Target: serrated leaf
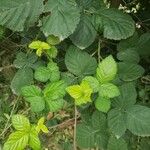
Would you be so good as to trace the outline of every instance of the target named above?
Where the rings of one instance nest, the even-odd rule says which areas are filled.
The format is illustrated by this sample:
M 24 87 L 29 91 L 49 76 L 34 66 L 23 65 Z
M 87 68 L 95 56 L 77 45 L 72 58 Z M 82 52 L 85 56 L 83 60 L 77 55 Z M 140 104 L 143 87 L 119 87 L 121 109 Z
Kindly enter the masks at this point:
M 141 36 L 139 40 L 136 44 L 135 50 L 142 56 L 149 56 L 150 54 L 150 49 L 149 51 L 150 43 L 150 33 L 148 32 L 146 33 L 145 33 L 142 35 Z
M 73 46 L 71 46 L 67 51 L 65 58 L 65 63 L 68 70 L 72 73 L 77 76 L 81 76 L 82 77 L 93 74 L 95 73 L 97 65 L 96 59 L 90 56 L 88 53 L 81 51 L 77 48 Z
M 134 49 L 134 48 L 136 45 L 139 39 L 138 32 L 134 31 L 136 32 L 130 37 L 126 39 L 120 41 L 118 45 L 117 46 L 117 50 L 120 51 L 124 51 L 128 49 Z
M 29 135 L 28 133 L 21 131 L 17 131 L 13 133 L 9 136 L 9 137 L 5 144 L 4 145 L 4 146 L 3 150 L 11 150 L 9 149 L 14 150 L 22 150 L 28 145 Z
M 132 63 L 138 63 L 140 60 L 139 54 L 134 50 L 130 49 L 125 50 L 123 51 L 124 50 L 120 51 L 117 55 L 117 58 L 122 61 Z
M 3 25 L 12 30 L 17 31 L 23 31 L 24 29 L 24 27 L 28 27 L 35 24 L 33 23 L 35 23 L 42 12 L 43 10 L 43 1 L 41 0 L 18 0 L 13 1 L 11 0 L 1 0 L 0 11 L 0 25 Z
M 31 105 L 31 110 L 35 112 L 37 112 L 42 111 L 45 107 L 45 103 L 42 93 L 41 89 L 33 85 L 29 86 L 26 86 L 22 88 L 22 95 L 24 96 L 25 100 L 29 102 Z
M 150 116 L 150 108 L 143 106 L 138 105 L 134 105 L 130 107 L 129 106 L 126 110 L 127 116 L 127 122 L 126 124 L 128 129 L 134 134 L 140 136 L 150 136 L 150 118 L 149 120 Z
M 93 91 L 92 90 L 92 89 L 87 81 L 83 80 L 80 85 L 73 85 L 66 88 L 66 90 L 69 94 L 70 96 L 74 98 L 75 102 L 76 105 L 80 105 L 85 104 L 89 102 L 91 102 L 91 95 Z
M 56 82 L 50 83 L 47 85 L 46 86 L 43 92 L 44 93 L 44 97 L 48 98 L 49 100 L 53 100 L 63 98 L 63 96 L 64 96 L 66 92 L 65 93 L 66 85 L 63 80 L 61 80 Z
M 108 138 L 107 128 L 106 117 L 103 113 L 96 111 L 95 111 L 92 116 L 92 118 L 88 121 L 91 121 L 87 123 L 89 124 L 85 123 L 81 123 L 77 125 L 77 144 L 82 148 L 91 148 L 95 147 L 95 146 L 100 148 L 101 149 L 106 149 Z
M 47 40 L 46 40 L 48 44 L 52 45 L 56 45 L 60 43 L 60 41 L 58 37 L 53 35 L 49 35 L 47 38 Z
M 50 78 L 51 74 L 50 70 L 46 67 L 40 67 L 36 69 L 34 74 L 34 78 L 39 81 L 42 82 L 47 82 Z
M 32 53 L 28 54 L 28 55 L 22 52 L 19 52 L 16 57 L 16 58 L 13 63 L 16 68 L 31 67 L 32 69 L 32 67 L 37 60 L 39 58 L 34 54 Z
M 105 38 L 117 40 L 125 39 L 131 36 L 132 36 L 135 31 L 135 24 L 133 20 L 129 15 L 122 12 L 116 9 L 110 8 L 108 9 L 102 9 L 99 11 L 98 12 L 99 17 L 101 18 L 101 22 L 99 22 L 103 27 L 103 33 Z
M 110 99 L 104 97 L 100 97 L 100 96 L 96 99 L 95 103 L 95 107 L 100 111 L 106 113 L 108 112 L 111 106 L 111 102 Z
M 99 95 L 102 97 L 112 98 L 116 97 L 120 95 L 120 92 L 117 86 L 111 83 L 103 83 L 105 84 L 101 84 L 99 88 Z
M 120 138 L 125 132 L 127 128 L 126 125 L 126 114 L 120 110 L 118 109 L 113 109 L 109 111 L 108 116 L 108 126 L 110 129 L 114 134 L 117 138 Z
M 132 81 L 137 79 L 141 77 L 144 73 L 144 68 L 139 65 L 131 63 L 125 62 L 122 62 L 118 63 L 118 71 L 120 79 L 122 79 L 124 81 Z
M 51 82 L 55 82 L 59 80 L 60 80 L 60 71 L 53 71 L 52 73 L 51 71 L 50 80 Z
M 94 147 L 95 143 L 95 134 L 93 129 L 91 128 L 89 128 L 89 126 L 84 124 L 80 124 L 78 125 L 77 126 L 77 134 L 76 132 L 77 136 L 77 143 L 80 147 L 85 148 L 90 148 Z
M 25 116 L 21 115 L 13 115 L 12 118 L 12 124 L 15 129 L 21 131 L 29 131 L 30 129 L 30 122 L 29 121 Z
M 31 131 L 30 129 L 29 140 L 29 146 L 34 150 L 41 150 L 41 144 L 40 140 L 38 136 L 38 132 L 36 131 L 35 126 L 32 126 Z
M 127 144 L 124 139 L 120 138 L 121 139 L 117 139 L 114 137 L 110 137 L 108 144 L 107 150 L 108 149 L 109 150 L 128 150 L 127 145 Z
M 80 22 L 77 27 L 75 31 L 70 37 L 70 38 L 74 45 L 75 45 L 81 49 L 84 49 L 91 45 L 94 41 L 96 37 L 97 32 L 96 31 L 94 25 L 94 17 L 92 16 L 83 15 L 81 18 Z
M 119 108 L 125 108 L 132 105 L 136 103 L 137 93 L 135 87 L 136 86 L 132 83 L 126 83 L 124 84 L 119 87 L 120 91 L 120 96 L 119 96 L 115 98 L 114 99 L 112 102 L 113 106 Z
M 49 111 L 52 112 L 56 112 L 62 109 L 62 108 L 64 104 L 64 100 L 63 99 L 59 99 L 51 100 L 47 98 L 46 99 L 46 103 L 47 101 Z
M 24 86 L 21 90 L 22 95 L 27 98 L 37 96 L 42 96 L 42 92 L 40 88 L 36 86 L 32 85 L 28 86 Z
M 45 133 L 48 133 L 49 132 L 48 128 L 44 125 L 45 119 L 44 117 L 41 117 L 38 121 L 36 128 L 36 131 L 39 133 L 41 131 Z
M 11 83 L 11 88 L 13 92 L 14 93 L 18 95 L 21 93 L 21 88 L 27 85 L 30 85 L 33 81 L 33 72 L 31 68 L 25 67 L 26 68 L 19 69 L 15 75 Z
M 99 84 L 98 80 L 94 77 L 90 76 L 85 76 L 87 77 L 83 78 L 83 81 L 87 81 L 93 90 L 93 92 L 98 92 L 99 90 Z
M 96 71 L 96 76 L 100 83 L 105 83 L 110 81 L 114 79 L 117 73 L 117 64 L 111 55 L 102 60 L 102 62 L 100 62 Z
M 71 34 L 73 33 L 76 27 L 79 22 L 80 18 L 80 15 L 79 10 L 76 4 L 74 3 L 70 3 L 69 1 L 65 0 L 58 0 L 52 1 L 54 0 L 49 0 L 46 4 L 45 8 L 45 12 L 51 12 L 51 15 L 48 16 L 43 19 L 43 25 L 41 29 L 44 32 L 45 36 L 54 35 L 54 36 L 58 36 L 60 40 L 62 40 L 66 38 Z M 65 19 L 65 23 L 64 21 Z

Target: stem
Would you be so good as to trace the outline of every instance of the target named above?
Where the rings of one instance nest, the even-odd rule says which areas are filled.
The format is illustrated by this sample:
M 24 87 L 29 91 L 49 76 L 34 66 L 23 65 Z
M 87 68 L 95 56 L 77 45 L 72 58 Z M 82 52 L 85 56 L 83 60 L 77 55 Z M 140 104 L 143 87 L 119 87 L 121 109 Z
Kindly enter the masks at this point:
M 74 141 L 73 142 L 74 150 L 77 150 L 76 141 L 76 131 L 77 119 L 77 109 L 75 104 L 75 116 L 74 129 Z
M 101 56 L 100 53 L 101 45 L 100 47 L 101 41 L 102 40 L 99 40 L 98 45 L 98 63 L 100 63 Z

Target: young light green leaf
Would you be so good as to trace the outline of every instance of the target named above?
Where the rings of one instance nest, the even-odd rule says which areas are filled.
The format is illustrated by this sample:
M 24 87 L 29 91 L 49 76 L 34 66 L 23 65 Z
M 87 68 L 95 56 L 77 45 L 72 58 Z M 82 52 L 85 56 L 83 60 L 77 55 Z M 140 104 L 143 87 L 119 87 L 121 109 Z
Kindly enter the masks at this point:
M 91 95 L 93 91 L 91 87 L 90 86 L 90 85 L 87 81 L 83 80 L 80 85 L 73 85 L 66 88 L 66 90 L 69 94 L 70 96 L 74 98 L 75 102 L 76 105 L 80 105 L 85 104 L 89 102 L 91 102 Z
M 111 106 L 111 102 L 110 99 L 102 97 L 99 96 L 96 100 L 95 103 L 95 107 L 100 111 L 106 113 L 108 112 Z
M 30 122 L 29 121 L 25 116 L 21 115 L 13 115 L 12 118 L 12 124 L 15 129 L 21 131 L 28 131 L 29 133 L 30 129 Z
M 29 133 L 21 131 L 17 131 L 13 133 L 9 136 L 9 137 L 5 144 L 4 143 L 4 147 L 3 150 L 23 150 L 28 145 L 29 137 Z
M 40 140 L 38 136 L 38 132 L 36 131 L 35 126 L 32 126 L 30 131 L 29 138 L 29 146 L 34 150 L 41 150 L 41 144 Z
M 112 98 L 119 96 L 120 94 L 119 88 L 115 85 L 111 83 L 103 83 L 105 84 L 101 84 L 99 88 L 99 94 L 101 97 L 105 97 Z
M 98 80 L 99 80 L 100 83 L 106 83 L 113 80 L 115 77 L 117 73 L 117 64 L 112 56 L 111 55 L 102 60 L 102 62 L 100 62 L 96 71 L 96 75 Z
M 99 86 L 100 86 L 98 81 L 95 77 L 89 76 L 85 76 L 87 77 L 83 78 L 83 81 L 87 81 L 93 90 L 93 92 L 98 92 L 99 90 Z
M 45 119 L 44 117 L 43 117 L 39 119 L 36 127 L 36 131 L 39 133 L 41 131 L 45 133 L 48 133 L 49 132 L 48 128 L 44 125 Z

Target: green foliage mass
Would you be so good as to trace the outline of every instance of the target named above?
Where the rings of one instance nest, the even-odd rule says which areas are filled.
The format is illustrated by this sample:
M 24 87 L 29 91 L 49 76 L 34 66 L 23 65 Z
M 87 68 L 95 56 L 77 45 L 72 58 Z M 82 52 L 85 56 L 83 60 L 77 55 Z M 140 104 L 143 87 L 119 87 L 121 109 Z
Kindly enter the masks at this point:
M 144 1 L 138 0 L 134 1 L 124 0 L 113 1 L 105 0 L 0 0 L 0 60 L 1 64 L 0 71 L 0 96 L 0 149 L 7 150 L 23 150 L 27 149 L 40 150 L 81 150 L 85 149 L 100 150 L 150 150 L 150 57 L 150 20 L 149 16 L 150 12 L 150 4 L 145 0 Z

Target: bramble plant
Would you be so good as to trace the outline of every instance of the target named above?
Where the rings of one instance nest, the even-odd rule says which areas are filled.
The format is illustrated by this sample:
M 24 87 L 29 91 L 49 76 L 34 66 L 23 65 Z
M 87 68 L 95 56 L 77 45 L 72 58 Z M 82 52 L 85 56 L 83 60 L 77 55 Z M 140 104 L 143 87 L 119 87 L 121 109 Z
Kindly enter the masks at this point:
M 150 145 L 150 61 L 150 5 L 149 1 L 143 0 L 137 0 L 133 1 L 127 0 L 0 0 L 0 60 L 1 64 L 0 71 L 0 96 L 0 149 L 7 150 L 84 150 L 150 150 Z

